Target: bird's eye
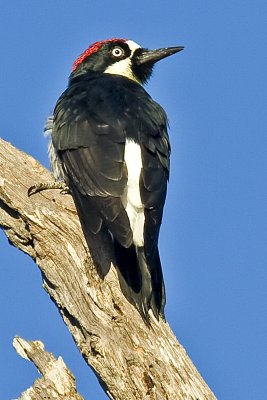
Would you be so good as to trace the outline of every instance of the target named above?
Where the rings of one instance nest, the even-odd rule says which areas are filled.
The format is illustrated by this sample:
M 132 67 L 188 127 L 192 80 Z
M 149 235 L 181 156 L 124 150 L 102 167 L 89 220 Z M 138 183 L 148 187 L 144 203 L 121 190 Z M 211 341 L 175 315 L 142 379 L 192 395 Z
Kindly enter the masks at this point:
M 120 47 L 115 47 L 112 51 L 112 55 L 115 57 L 120 57 L 124 55 L 124 52 L 122 48 Z

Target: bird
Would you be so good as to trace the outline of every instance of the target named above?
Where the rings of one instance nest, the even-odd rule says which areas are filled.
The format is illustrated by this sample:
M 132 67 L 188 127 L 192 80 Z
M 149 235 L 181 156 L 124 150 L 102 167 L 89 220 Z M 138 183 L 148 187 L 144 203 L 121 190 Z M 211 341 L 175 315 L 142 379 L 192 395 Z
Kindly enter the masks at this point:
M 149 50 L 128 39 L 113 38 L 92 43 L 73 63 L 67 87 L 56 103 L 52 120 L 52 141 L 50 147 L 50 159 L 55 175 L 66 183 L 73 198 L 81 224 L 91 234 L 96 236 L 105 231 L 111 239 L 116 264 L 124 283 L 124 291 L 128 292 L 131 303 L 136 307 L 145 322 L 149 322 L 149 309 L 156 318 L 165 318 L 164 311 L 166 299 L 163 275 L 158 247 L 159 232 L 162 219 L 170 167 L 170 147 L 167 115 L 161 106 L 153 100 L 144 88 L 152 73 L 155 63 L 182 50 L 182 46 L 159 48 L 155 50 Z

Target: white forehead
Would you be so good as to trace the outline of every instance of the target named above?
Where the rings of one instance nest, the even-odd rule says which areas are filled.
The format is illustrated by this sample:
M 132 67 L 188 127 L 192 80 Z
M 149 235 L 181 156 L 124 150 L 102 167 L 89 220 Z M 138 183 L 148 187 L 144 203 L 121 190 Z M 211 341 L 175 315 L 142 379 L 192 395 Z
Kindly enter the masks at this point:
M 136 49 L 141 48 L 141 46 L 135 42 L 131 40 L 127 40 L 126 42 L 129 47 L 130 51 L 131 49 L 131 54 L 133 54 Z

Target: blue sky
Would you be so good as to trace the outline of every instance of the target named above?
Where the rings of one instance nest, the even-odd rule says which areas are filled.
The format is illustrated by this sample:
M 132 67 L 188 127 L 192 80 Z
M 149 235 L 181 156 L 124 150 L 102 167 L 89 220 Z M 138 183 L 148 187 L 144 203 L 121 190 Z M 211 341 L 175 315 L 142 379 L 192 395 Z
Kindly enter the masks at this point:
M 1 114 L 0 136 L 48 166 L 46 143 L 42 135 L 43 123 L 66 85 L 72 62 L 91 42 L 112 37 L 127 37 L 148 48 L 184 45 L 186 50 L 159 63 L 147 88 L 150 93 L 165 109 L 169 117 L 172 148 L 171 176 L 160 241 L 161 255 L 167 291 L 167 320 L 202 375 L 219 399 L 265 399 L 267 390 L 266 369 L 267 361 L 267 248 L 266 244 L 267 230 L 267 146 L 266 132 L 267 120 L 267 85 L 266 81 L 267 9 L 266 1 L 199 1 L 195 0 L 143 1 L 48 0 L 44 2 L 32 0 L 1 0 L 0 26 L 1 48 L 0 102 Z M 0 231 L 0 294 L 1 310 L 0 335 L 0 399 L 14 399 L 38 377 L 37 369 L 17 355 L 12 347 L 12 340 L 16 333 L 27 339 L 44 341 L 48 350 L 62 356 L 76 377 L 79 390 L 87 398 L 102 400 L 107 398 L 78 352 L 56 308 L 42 288 L 40 273 L 30 258 L 9 245 L 4 235 Z

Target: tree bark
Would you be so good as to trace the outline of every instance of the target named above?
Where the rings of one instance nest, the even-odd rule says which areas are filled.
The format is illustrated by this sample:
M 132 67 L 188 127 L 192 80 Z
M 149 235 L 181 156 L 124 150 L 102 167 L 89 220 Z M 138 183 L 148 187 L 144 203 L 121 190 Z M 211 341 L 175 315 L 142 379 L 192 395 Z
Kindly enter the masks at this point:
M 71 400 L 83 400 L 83 398 L 77 393 L 75 380 L 73 376 L 66 366 L 62 358 L 55 359 L 52 353 L 49 353 L 44 350 L 44 344 L 40 341 L 27 341 L 17 336 L 12 343 L 19 355 L 26 359 L 33 362 L 43 376 L 35 381 L 32 387 L 23 392 L 21 396 L 18 400 L 40 400 L 44 399 Z
M 51 174 L 34 159 L 0 139 L 0 223 L 11 243 L 32 257 L 42 272 L 43 286 L 57 306 L 65 322 L 84 358 L 96 373 L 105 391 L 111 399 L 122 400 L 175 400 L 217 399 L 204 381 L 187 355 L 184 349 L 177 341 L 168 324 L 161 319 L 157 321 L 151 314 L 151 326 L 146 325 L 134 307 L 126 300 L 121 291 L 116 270 L 113 265 L 109 265 L 110 259 L 105 241 L 100 243 L 92 242 L 89 250 L 84 238 L 71 196 L 62 194 L 57 190 L 48 190 L 37 194 L 29 198 L 27 194 L 28 188 L 38 182 L 47 182 L 52 180 Z

